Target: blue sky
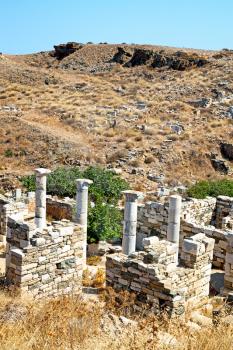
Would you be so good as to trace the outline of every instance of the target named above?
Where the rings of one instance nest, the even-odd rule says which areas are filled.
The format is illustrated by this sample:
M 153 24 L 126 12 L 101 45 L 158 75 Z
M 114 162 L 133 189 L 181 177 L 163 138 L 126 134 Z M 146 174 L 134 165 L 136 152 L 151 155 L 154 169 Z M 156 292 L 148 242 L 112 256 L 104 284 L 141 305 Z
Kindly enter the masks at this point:
M 123 42 L 132 43 L 141 43 L 209 49 L 233 48 L 233 0 L 98 0 L 0 0 L 0 51 L 7 53 L 27 53 L 52 49 L 53 45 L 69 41 L 85 42 L 91 41 L 96 43 L 100 42 L 119 43 Z

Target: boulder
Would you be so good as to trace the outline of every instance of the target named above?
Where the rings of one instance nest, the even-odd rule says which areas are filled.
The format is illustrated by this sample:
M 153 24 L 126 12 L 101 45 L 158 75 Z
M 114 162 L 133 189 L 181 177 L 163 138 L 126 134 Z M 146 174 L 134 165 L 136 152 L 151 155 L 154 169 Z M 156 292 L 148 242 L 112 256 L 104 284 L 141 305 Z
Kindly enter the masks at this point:
M 233 144 L 227 143 L 221 143 L 220 146 L 220 150 L 223 157 L 231 161 L 233 161 Z
M 191 321 L 199 325 L 200 326 L 208 326 L 208 327 L 212 326 L 212 319 L 199 313 L 198 311 L 195 311 L 191 313 Z
M 230 117 L 233 118 L 233 106 L 231 106 L 229 107 L 227 112 Z
M 197 108 L 206 108 L 210 107 L 210 106 L 212 103 L 212 99 L 210 98 L 200 98 L 202 99 L 192 100 L 188 102 L 188 103 L 193 106 Z
M 229 172 L 229 168 L 225 163 L 223 160 L 215 159 L 211 159 L 211 163 L 214 169 L 219 172 L 223 174 L 226 174 L 226 176 Z

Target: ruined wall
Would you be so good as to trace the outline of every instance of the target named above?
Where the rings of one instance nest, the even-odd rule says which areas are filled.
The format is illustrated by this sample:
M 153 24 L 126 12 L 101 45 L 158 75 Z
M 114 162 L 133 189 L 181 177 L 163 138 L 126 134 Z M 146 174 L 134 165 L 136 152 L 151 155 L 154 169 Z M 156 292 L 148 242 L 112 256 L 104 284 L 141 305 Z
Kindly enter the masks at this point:
M 213 263 L 212 261 L 213 266 L 217 268 L 224 269 L 227 245 L 227 236 L 228 232 L 223 230 L 218 229 L 213 226 L 208 225 L 210 226 L 199 225 L 192 222 L 181 221 L 180 239 L 180 243 L 181 245 L 184 239 L 184 238 L 189 237 L 197 233 L 201 232 L 205 233 L 207 237 L 213 238 L 215 241 L 213 256 Z
M 228 244 L 227 247 L 226 259 L 225 268 L 224 283 L 224 287 L 223 294 L 227 296 L 231 300 L 229 301 L 233 301 L 233 234 L 232 232 L 228 234 L 227 239 Z
M 46 200 L 46 214 L 54 219 L 59 220 L 63 219 L 72 220 L 73 218 L 74 209 L 75 205 L 75 201 L 73 200 L 69 200 L 68 202 L 63 200 L 60 200 L 54 197 L 47 197 Z
M 16 202 L 8 201 L 8 200 L 4 198 L 0 198 L 0 242 L 1 242 L 5 244 L 6 240 L 7 228 L 7 224 L 9 216 L 13 215 L 17 215 L 18 218 L 21 219 L 26 215 L 28 214 L 28 209 L 25 203 L 21 202 Z
M 124 289 L 136 293 L 137 297 L 135 304 L 135 308 L 142 311 L 147 304 L 150 310 L 156 313 L 160 312 L 161 308 L 165 308 L 172 315 L 179 315 L 184 313 L 186 302 L 197 303 L 205 297 L 209 295 L 209 285 L 211 270 L 211 262 L 213 254 L 214 240 L 205 236 L 204 234 L 199 234 L 184 240 L 182 248 L 181 261 L 181 265 L 177 267 L 175 263 L 176 259 L 176 244 L 164 240 L 156 242 L 142 251 L 127 256 L 122 254 L 116 254 L 112 256 L 107 256 L 106 267 L 106 281 L 107 285 L 113 287 L 116 291 Z
M 138 213 L 137 236 L 137 249 L 142 249 L 142 239 L 146 237 L 153 236 L 155 235 L 161 238 L 166 238 L 167 233 L 168 211 L 169 205 L 167 202 L 163 204 L 158 202 L 148 202 L 143 205 L 138 206 Z M 203 225 L 210 224 L 213 217 L 216 204 L 216 199 L 209 197 L 203 200 L 191 199 L 182 202 L 181 220 L 188 221 L 192 221 L 196 223 L 200 223 Z
M 215 224 L 216 228 L 223 229 L 227 226 L 224 225 L 224 218 L 225 218 L 231 214 L 233 219 L 233 198 L 231 197 L 223 196 L 219 196 L 217 197 L 216 208 L 216 213 Z
M 185 238 L 201 232 L 205 233 L 209 237 L 215 239 L 215 243 L 213 261 L 213 266 L 224 269 L 225 260 L 227 245 L 227 235 L 230 228 L 226 227 L 229 225 L 229 217 L 233 211 L 233 198 L 220 196 L 217 199 L 209 197 L 203 200 L 193 199 L 189 199 L 182 202 L 182 204 L 180 238 L 180 252 L 184 238 Z M 160 203 L 149 202 L 144 205 L 138 207 L 137 249 L 142 249 L 142 238 L 152 236 L 156 235 L 161 238 L 166 238 L 168 214 L 168 203 L 164 204 Z
M 19 288 L 21 292 L 25 292 L 30 294 L 35 298 L 40 298 L 46 296 L 53 296 L 74 291 L 80 288 L 82 279 L 84 235 L 80 226 L 66 220 L 59 222 L 54 222 L 40 233 L 33 224 L 27 224 L 18 222 L 9 217 L 8 224 L 6 262 L 6 278 L 8 283 Z

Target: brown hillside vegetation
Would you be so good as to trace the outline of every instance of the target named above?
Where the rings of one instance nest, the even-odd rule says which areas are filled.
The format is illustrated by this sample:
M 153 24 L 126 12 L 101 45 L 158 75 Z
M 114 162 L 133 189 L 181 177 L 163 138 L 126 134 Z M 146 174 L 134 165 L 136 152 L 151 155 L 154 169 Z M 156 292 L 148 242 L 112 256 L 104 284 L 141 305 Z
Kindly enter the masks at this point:
M 114 309 L 114 303 L 109 310 L 110 306 L 93 300 L 85 301 L 79 296 L 62 297 L 51 300 L 37 302 L 29 300 L 24 300 L 8 296 L 2 293 L 0 297 L 1 312 L 0 317 L 0 331 L 1 349 L 24 350 L 68 349 L 73 350 L 99 350 L 110 349 L 127 350 L 144 349 L 153 350 L 157 349 L 202 350 L 228 350 L 232 348 L 232 324 L 220 323 L 216 325 L 201 327 L 196 324 L 196 328 L 192 328 L 193 323 L 187 320 L 169 320 L 165 316 L 158 318 L 154 316 L 142 317 L 127 314 L 127 303 L 124 307 L 127 317 L 117 315 L 116 311 L 123 313 L 123 309 Z
M 71 43 L 69 45 L 57 46 L 55 51 L 16 56 L 4 55 L 0 56 L 0 114 L 1 129 L 0 150 L 0 165 L 1 173 L 25 173 L 38 166 L 54 168 L 60 165 L 81 165 L 96 164 L 122 169 L 123 175 L 139 189 L 153 189 L 156 184 L 147 178 L 148 174 L 165 175 L 165 182 L 170 184 L 189 183 L 202 178 L 217 178 L 224 174 L 231 177 L 231 161 L 221 158 L 220 143 L 232 143 L 233 93 L 233 51 L 223 50 L 218 52 L 153 46 L 93 44 L 82 45 Z M 132 174 L 137 174 L 137 182 Z

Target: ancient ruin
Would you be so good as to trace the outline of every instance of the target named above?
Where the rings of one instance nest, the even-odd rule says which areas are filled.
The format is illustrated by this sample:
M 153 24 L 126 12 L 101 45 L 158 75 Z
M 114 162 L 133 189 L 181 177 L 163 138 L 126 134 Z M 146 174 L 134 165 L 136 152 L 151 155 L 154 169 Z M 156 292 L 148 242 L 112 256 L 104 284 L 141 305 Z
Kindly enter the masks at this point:
M 168 311 L 170 315 L 181 315 L 190 307 L 204 302 L 209 295 L 211 272 L 212 266 L 225 271 L 224 282 L 221 294 L 231 300 L 233 296 L 233 198 L 222 196 L 200 200 L 173 195 L 166 199 L 164 203 L 156 202 L 142 203 L 142 193 L 130 190 L 123 192 L 125 199 L 124 219 L 122 243 L 122 252 L 106 255 L 106 285 L 113 287 L 116 291 L 127 290 L 136 294 L 135 309 L 140 310 L 148 309 L 156 313 L 162 310 Z M 76 201 L 68 198 L 63 200 L 46 195 L 46 177 L 50 170 L 46 169 L 36 169 L 36 192 L 22 193 L 19 189 L 15 191 L 14 198 L 1 197 L 0 202 L 0 232 L 1 242 L 6 245 L 6 283 L 11 287 L 16 287 L 23 293 L 28 293 L 35 298 L 39 298 L 80 291 L 82 286 L 82 273 L 86 266 L 87 232 L 88 188 L 92 181 L 85 179 L 76 179 L 77 191 Z

